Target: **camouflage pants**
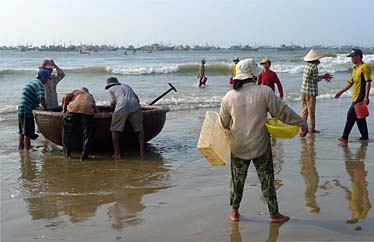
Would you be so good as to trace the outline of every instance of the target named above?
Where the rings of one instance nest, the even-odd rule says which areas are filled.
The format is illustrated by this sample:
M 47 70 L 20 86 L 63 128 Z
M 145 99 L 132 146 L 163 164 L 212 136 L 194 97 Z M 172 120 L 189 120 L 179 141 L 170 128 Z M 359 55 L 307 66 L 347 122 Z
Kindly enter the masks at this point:
M 275 187 L 274 186 L 274 178 L 273 163 L 271 147 L 270 142 L 265 154 L 257 158 L 254 158 L 253 161 L 255 167 L 261 184 L 262 192 L 267 202 L 270 215 L 276 215 L 279 213 Z M 248 168 L 250 164 L 251 160 L 245 160 L 235 157 L 232 153 L 231 158 L 231 186 L 230 191 L 231 195 L 230 200 L 230 205 L 234 208 L 239 208 L 242 199 L 245 181 L 246 179 Z

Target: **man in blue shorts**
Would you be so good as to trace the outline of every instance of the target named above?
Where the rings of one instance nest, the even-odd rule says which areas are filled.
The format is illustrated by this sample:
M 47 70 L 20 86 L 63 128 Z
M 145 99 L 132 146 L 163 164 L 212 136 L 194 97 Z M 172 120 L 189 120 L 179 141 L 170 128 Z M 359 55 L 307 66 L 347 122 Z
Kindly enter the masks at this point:
M 39 136 L 35 132 L 35 128 L 34 119 L 33 115 L 32 110 L 40 106 L 40 105 L 44 108 L 46 108 L 44 87 L 43 84 L 46 84 L 51 77 L 47 70 L 40 70 L 37 77 L 26 85 L 24 89 L 23 89 L 21 101 L 18 107 L 18 113 L 19 135 L 19 142 L 18 149 L 21 150 L 26 149 L 30 149 L 30 139 L 34 140 Z

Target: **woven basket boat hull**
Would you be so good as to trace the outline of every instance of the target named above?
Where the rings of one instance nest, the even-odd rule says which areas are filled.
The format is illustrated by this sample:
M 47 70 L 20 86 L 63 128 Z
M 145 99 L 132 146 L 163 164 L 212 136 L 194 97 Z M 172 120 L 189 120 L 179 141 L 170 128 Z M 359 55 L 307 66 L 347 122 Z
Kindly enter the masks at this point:
M 33 113 L 40 132 L 45 138 L 54 143 L 61 146 L 62 145 L 63 113 L 59 109 L 52 111 L 33 110 Z M 92 149 L 97 150 L 111 150 L 112 146 L 111 133 L 110 128 L 112 113 L 111 107 L 107 106 L 99 106 L 100 113 L 95 113 L 95 131 L 93 139 Z M 163 128 L 166 120 L 166 113 L 170 111 L 170 109 L 166 107 L 152 106 L 142 106 L 143 118 L 143 124 L 145 136 L 145 142 L 146 142 L 157 136 Z M 129 146 L 138 145 L 138 136 L 133 130 L 129 122 L 127 122 L 124 131 L 120 135 L 120 142 L 121 146 Z M 74 130 L 71 144 L 73 150 L 82 149 L 82 136 L 79 124 Z

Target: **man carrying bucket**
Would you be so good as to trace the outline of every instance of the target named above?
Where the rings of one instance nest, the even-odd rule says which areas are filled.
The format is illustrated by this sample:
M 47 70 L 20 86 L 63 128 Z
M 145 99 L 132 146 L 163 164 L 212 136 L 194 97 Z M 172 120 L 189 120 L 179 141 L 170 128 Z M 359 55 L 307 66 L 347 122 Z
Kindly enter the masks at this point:
M 201 62 L 200 67 L 199 65 L 199 70 L 197 78 L 199 79 L 199 87 L 205 86 L 206 85 L 207 77 L 205 75 L 205 65 L 207 61 L 206 59 L 202 59 Z
M 342 94 L 353 86 L 352 97 L 352 104 L 349 109 L 347 114 L 347 118 L 345 126 L 342 137 L 338 138 L 339 142 L 347 143 L 349 135 L 356 121 L 361 135 L 360 140 L 365 141 L 369 139 L 366 118 L 364 117 L 368 116 L 368 112 L 363 113 L 362 116 L 359 112 L 361 107 L 367 109 L 365 105 L 369 105 L 369 93 L 370 91 L 372 78 L 371 77 L 371 70 L 369 66 L 362 61 L 363 55 L 361 49 L 353 49 L 347 57 L 351 57 L 351 62 L 355 65 L 352 71 L 351 77 L 350 77 L 346 86 L 340 91 L 336 94 L 335 98 L 339 98 Z M 359 110 L 355 111 L 355 108 Z

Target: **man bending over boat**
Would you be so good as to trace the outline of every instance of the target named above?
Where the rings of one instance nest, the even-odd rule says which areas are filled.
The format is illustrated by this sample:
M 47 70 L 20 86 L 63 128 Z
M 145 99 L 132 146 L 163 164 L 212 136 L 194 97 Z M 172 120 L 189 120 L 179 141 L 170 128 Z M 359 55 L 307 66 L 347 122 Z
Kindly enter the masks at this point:
M 82 161 L 88 159 L 89 152 L 93 137 L 95 124 L 94 117 L 95 112 L 99 112 L 93 97 L 89 92 L 87 88 L 83 87 L 79 90 L 75 90 L 71 92 L 64 95 L 62 99 L 62 104 L 63 112 L 65 113 L 64 118 L 62 139 L 64 155 L 69 158 L 71 157 L 71 140 L 73 132 L 75 126 L 80 124 L 82 130 L 83 136 L 83 148 L 81 158 Z
M 134 131 L 134 132 L 138 133 L 138 137 L 140 149 L 140 156 L 143 157 L 144 155 L 144 139 L 143 120 L 143 116 L 138 96 L 136 94 L 130 86 L 125 84 L 121 84 L 116 77 L 112 77 L 107 80 L 107 84 L 105 88 L 110 95 L 111 100 L 111 104 L 114 109 L 112 116 L 111 127 L 110 129 L 112 133 L 112 140 L 114 149 L 114 153 L 113 157 L 116 159 L 120 159 L 121 157 L 119 141 L 119 132 L 125 131 L 124 130 L 127 119 L 129 120 Z

